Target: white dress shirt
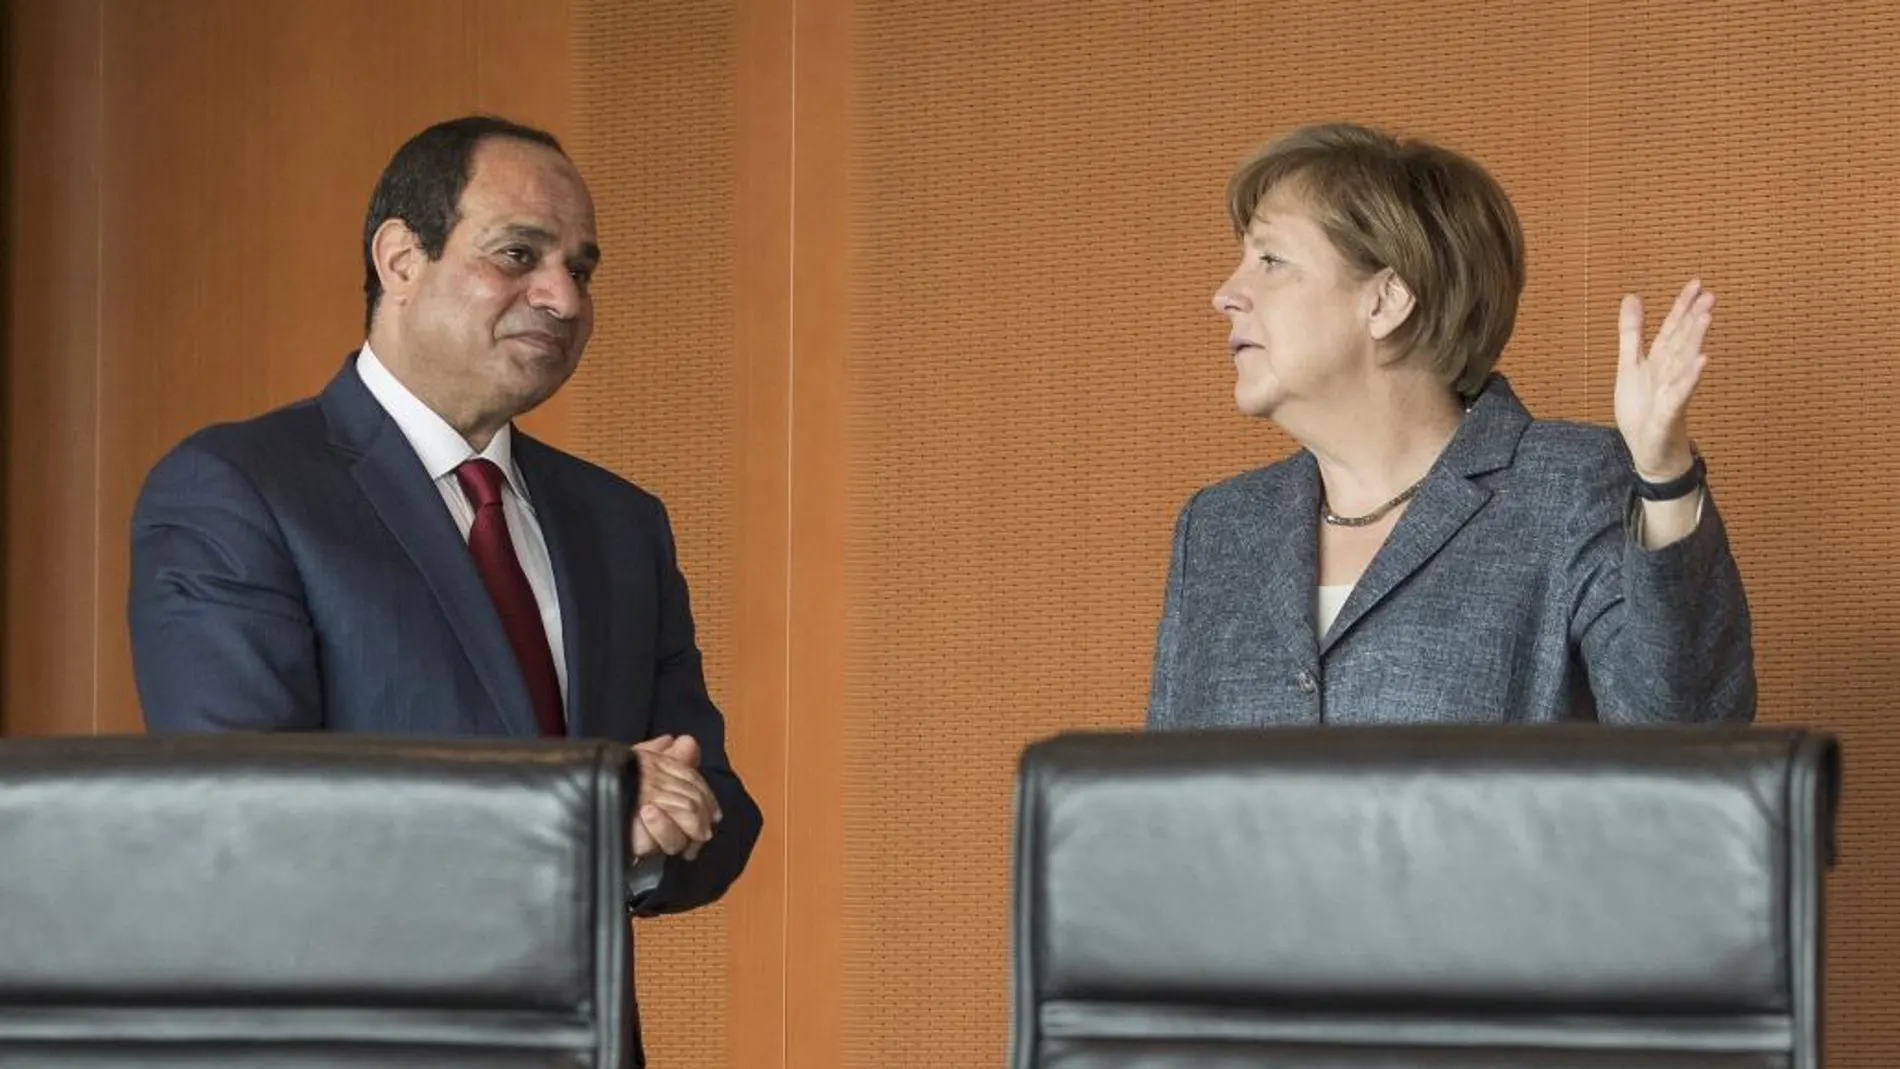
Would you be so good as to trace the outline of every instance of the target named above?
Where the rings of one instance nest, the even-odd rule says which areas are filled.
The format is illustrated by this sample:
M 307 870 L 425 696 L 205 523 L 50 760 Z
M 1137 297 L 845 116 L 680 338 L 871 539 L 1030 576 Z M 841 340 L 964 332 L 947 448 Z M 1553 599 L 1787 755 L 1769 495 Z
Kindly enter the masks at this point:
M 1316 638 L 1322 640 L 1338 616 L 1354 587 L 1354 583 L 1340 585 L 1322 585 L 1317 588 L 1316 609 Z
M 505 424 L 480 454 L 476 453 L 459 433 L 394 377 L 364 342 L 355 365 L 362 382 L 403 433 L 438 489 L 465 542 L 474 520 L 474 509 L 453 472 L 463 462 L 480 455 L 495 463 L 504 474 L 503 507 L 509 533 L 540 610 L 565 705 L 568 685 L 558 596 L 546 542 L 512 454 L 512 427 Z M 627 889 L 635 903 L 659 884 L 664 872 L 665 854 L 654 853 L 633 862 Z
M 524 483 L 512 457 L 512 426 L 504 425 L 479 455 L 460 434 L 393 376 L 365 342 L 355 363 L 360 379 L 408 440 L 438 489 L 465 542 L 469 536 L 475 513 L 454 472 L 459 465 L 478 456 L 494 462 L 505 476 L 501 499 L 509 534 L 540 611 L 565 705 L 568 686 L 558 594 L 546 543 Z

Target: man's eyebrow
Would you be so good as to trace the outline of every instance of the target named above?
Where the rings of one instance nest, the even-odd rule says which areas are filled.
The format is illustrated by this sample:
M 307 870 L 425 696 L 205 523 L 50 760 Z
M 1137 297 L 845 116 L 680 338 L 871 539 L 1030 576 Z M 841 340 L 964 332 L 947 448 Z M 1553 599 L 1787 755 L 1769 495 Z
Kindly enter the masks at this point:
M 556 237 L 551 231 L 529 224 L 508 224 L 498 228 L 491 241 L 519 240 L 544 248 L 556 243 Z M 577 260 L 591 264 L 597 264 L 602 256 L 597 243 L 590 241 L 582 244 Z
M 527 224 L 507 224 L 494 231 L 490 240 L 520 240 L 539 245 L 545 245 L 553 243 L 555 239 L 551 232 L 540 227 Z

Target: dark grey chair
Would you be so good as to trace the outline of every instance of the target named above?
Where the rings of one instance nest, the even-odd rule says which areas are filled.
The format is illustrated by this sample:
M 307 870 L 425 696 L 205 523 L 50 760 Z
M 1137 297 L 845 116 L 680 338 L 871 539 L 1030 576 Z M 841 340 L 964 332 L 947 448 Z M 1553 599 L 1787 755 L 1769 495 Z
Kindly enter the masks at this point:
M 1612 728 L 1584 726 L 1345 728 L 1061 737 L 1032 746 L 1022 760 L 1016 845 L 1012 1054 L 1013 1069 L 1255 1069 L 1259 1067 L 1529 1069 L 1817 1069 L 1822 1063 L 1822 898 L 1839 786 L 1838 744 L 1824 733 L 1759 729 Z
M 0 1066 L 55 1069 L 196 1066 L 535 1069 L 617 1069 L 630 1061 L 628 934 L 624 881 L 633 775 L 626 747 L 608 743 L 390 740 L 357 735 L 286 734 L 45 739 L 0 741 Z

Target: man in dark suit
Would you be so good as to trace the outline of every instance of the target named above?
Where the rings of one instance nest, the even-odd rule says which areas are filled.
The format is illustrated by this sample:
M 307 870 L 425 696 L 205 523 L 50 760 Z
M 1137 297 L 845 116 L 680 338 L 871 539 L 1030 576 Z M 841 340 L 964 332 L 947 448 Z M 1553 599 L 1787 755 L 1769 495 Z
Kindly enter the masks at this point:
M 727 760 L 722 715 L 709 698 L 667 515 L 659 500 L 623 479 L 516 431 L 511 420 L 548 399 L 576 369 L 592 327 L 589 281 L 599 257 L 591 196 L 553 136 L 496 118 L 474 117 L 437 124 L 399 149 L 374 190 L 364 232 L 368 341 L 319 396 L 244 422 L 196 432 L 151 470 L 134 513 L 129 611 L 136 678 L 146 724 L 152 731 L 321 730 L 406 734 L 610 737 L 634 745 L 641 771 L 629 904 L 643 915 L 689 909 L 718 899 L 742 871 L 761 828 L 761 815 Z

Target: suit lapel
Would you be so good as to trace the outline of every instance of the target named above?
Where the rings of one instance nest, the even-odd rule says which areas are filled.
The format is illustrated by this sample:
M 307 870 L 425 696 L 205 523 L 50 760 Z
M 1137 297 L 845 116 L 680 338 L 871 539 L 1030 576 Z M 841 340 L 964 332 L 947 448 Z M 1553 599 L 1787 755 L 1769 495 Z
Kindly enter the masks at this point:
M 1322 654 L 1331 648 L 1355 623 L 1435 555 L 1476 514 L 1490 496 L 1489 491 L 1456 476 L 1444 476 L 1435 472 L 1420 490 L 1351 593 L 1319 647 Z
M 599 677 L 599 644 L 595 639 L 608 633 L 604 610 L 605 592 L 600 585 L 609 572 L 599 543 L 588 535 L 593 529 L 571 504 L 571 495 L 561 494 L 547 447 L 517 430 L 515 434 L 515 463 L 527 485 L 527 493 L 543 535 L 555 579 L 560 610 L 567 683 L 566 702 L 570 735 L 601 734 L 604 727 L 593 718 L 591 683 Z
M 1258 618 L 1287 625 L 1275 639 L 1285 645 L 1301 664 L 1317 666 L 1319 653 L 1316 635 L 1318 465 L 1310 453 L 1300 452 L 1286 471 L 1291 486 L 1275 485 L 1263 479 L 1248 484 L 1254 504 L 1239 540 L 1246 558 L 1231 574 L 1259 576 L 1260 585 L 1253 595 L 1264 610 Z
M 357 377 L 353 359 L 323 393 L 322 404 L 332 431 L 332 444 L 358 455 L 351 473 L 377 513 L 426 580 L 491 700 L 496 721 L 509 735 L 538 736 L 532 704 L 514 654 L 467 547 L 412 446 Z
M 1473 479 L 1509 466 L 1530 417 L 1502 377 L 1494 375 L 1464 418 L 1457 433 L 1348 598 L 1319 647 L 1323 656 L 1363 617 L 1436 555 L 1489 501 L 1493 493 Z

